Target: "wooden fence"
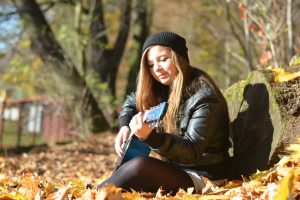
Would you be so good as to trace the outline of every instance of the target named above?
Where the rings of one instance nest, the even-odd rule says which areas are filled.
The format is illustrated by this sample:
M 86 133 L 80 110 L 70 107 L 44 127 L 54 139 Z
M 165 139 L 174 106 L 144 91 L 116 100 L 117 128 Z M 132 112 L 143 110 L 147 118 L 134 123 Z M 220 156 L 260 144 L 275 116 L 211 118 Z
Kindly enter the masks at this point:
M 16 122 L 16 148 L 20 147 L 22 143 L 22 137 L 25 134 L 30 134 L 32 139 L 31 145 L 36 145 L 36 136 L 41 136 L 46 141 L 50 141 L 53 143 L 67 139 L 71 134 L 71 124 L 68 119 L 64 108 L 62 104 L 58 102 L 45 97 L 25 98 L 16 99 L 6 98 L 6 91 L 2 90 L 0 95 L 0 148 L 2 149 L 3 145 L 3 141 L 5 126 L 7 121 L 12 121 Z

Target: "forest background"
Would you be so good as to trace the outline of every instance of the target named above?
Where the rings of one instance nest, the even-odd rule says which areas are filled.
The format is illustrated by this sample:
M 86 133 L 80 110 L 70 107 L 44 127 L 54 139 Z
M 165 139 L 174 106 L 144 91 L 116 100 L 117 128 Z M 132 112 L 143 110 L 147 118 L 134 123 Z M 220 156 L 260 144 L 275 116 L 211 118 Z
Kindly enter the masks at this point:
M 126 95 L 135 90 L 142 45 L 148 35 L 161 31 L 173 31 L 186 38 L 191 65 L 200 68 L 209 73 L 224 92 L 232 85 L 243 80 L 248 84 L 252 73 L 259 77 L 267 68 L 284 69 L 294 55 L 300 54 L 300 0 L 117 0 L 0 0 L 0 110 L 16 100 L 52 99 L 59 109 L 63 104 L 63 110 L 69 119 L 71 132 L 76 135 L 71 143 L 54 145 L 50 141 L 49 145 L 36 146 L 26 153 L 22 150 L 21 154 L 13 155 L 6 146 L 2 145 L 0 160 L 0 198 L 12 199 L 93 199 L 100 197 L 112 196 L 116 199 L 139 199 L 143 196 L 159 199 L 169 199 L 160 190 L 155 194 L 120 193 L 119 189 L 109 187 L 97 192 L 94 187 L 112 172 L 117 157 L 114 150 L 114 138 L 118 124 L 118 112 Z M 253 174 L 249 177 L 243 177 L 243 181 L 234 180 L 219 188 L 207 179 L 203 194 L 210 193 L 209 199 L 276 199 L 298 199 L 300 195 L 299 170 L 300 144 L 289 147 L 286 151 L 296 151 L 289 157 L 284 157 L 270 169 Z M 281 83 L 274 83 L 269 95 L 265 95 L 252 88 L 247 96 L 254 96 L 253 101 L 265 115 L 260 115 L 257 111 L 245 113 L 243 109 L 237 109 L 244 117 L 240 118 L 241 125 L 249 119 L 256 128 L 258 123 L 262 128 L 253 130 L 248 125 L 239 130 L 247 138 L 239 141 L 254 141 L 259 146 L 267 121 L 271 120 L 270 114 L 277 115 L 277 111 L 272 113 L 267 109 L 273 109 L 273 89 L 280 88 L 276 94 L 281 104 L 279 121 L 272 119 L 271 129 L 274 142 L 278 134 L 289 136 L 298 135 L 300 109 L 298 105 L 300 100 L 299 79 L 299 72 L 295 72 L 297 79 Z M 264 155 L 258 147 L 242 143 L 236 146 L 251 150 L 240 162 L 248 164 Z M 191 191 L 178 191 L 175 199 L 204 199 L 198 195 L 191 195 Z M 249 104 L 242 105 L 241 101 L 233 95 L 237 101 L 227 101 L 247 109 Z M 291 122 L 284 129 L 278 128 L 282 121 Z M 3 91 L 7 91 L 7 102 L 3 103 Z M 3 126 L 3 116 L 0 114 L 0 133 Z M 269 144 L 261 146 L 266 150 Z M 250 85 L 258 81 L 254 78 Z M 86 136 L 90 133 L 103 133 L 92 135 Z M 6 130 L 10 128 L 5 121 Z M 254 133 L 249 135 L 247 129 Z M 21 128 L 17 125 L 18 132 Z
M 246 78 L 248 74 L 254 70 L 267 68 L 268 66 L 279 67 L 287 65 L 292 56 L 300 53 L 300 0 L 187 0 L 183 1 L 177 0 L 77 0 L 1 0 L 0 5 L 0 88 L 19 88 L 22 92 L 18 95 L 23 97 L 46 96 L 62 101 L 72 122 L 73 131 L 79 134 L 101 131 L 117 127 L 117 120 L 118 110 L 126 95 L 135 89 L 142 44 L 148 35 L 160 31 L 173 31 L 186 38 L 191 64 L 204 70 L 212 76 L 220 88 L 224 91 L 233 83 Z

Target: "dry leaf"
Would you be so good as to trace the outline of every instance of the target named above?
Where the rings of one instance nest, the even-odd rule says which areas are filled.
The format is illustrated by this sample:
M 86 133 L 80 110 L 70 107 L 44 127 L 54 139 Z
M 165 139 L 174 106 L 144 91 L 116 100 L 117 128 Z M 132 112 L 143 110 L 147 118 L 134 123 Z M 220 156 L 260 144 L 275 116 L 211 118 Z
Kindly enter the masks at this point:
M 110 184 L 104 187 L 100 188 L 96 195 L 96 200 L 121 200 L 122 198 L 122 196 L 121 189 L 114 186 L 115 185 Z
M 139 200 L 143 199 L 147 199 L 148 198 L 143 196 L 144 193 L 139 193 L 133 190 L 134 191 L 128 192 L 126 192 L 122 194 L 122 198 L 126 200 L 132 200 L 139 199 Z M 155 197 L 155 194 L 153 194 L 149 197 L 151 198 Z M 147 194 L 146 195 L 147 197 Z
M 136 199 L 140 200 L 145 199 L 150 199 L 177 200 L 181 199 L 188 200 L 200 199 L 204 200 L 219 199 L 274 199 L 275 195 L 279 195 L 279 199 L 290 195 L 295 198 L 300 197 L 300 159 L 299 148 L 300 144 L 291 145 L 289 148 L 292 152 L 292 156 L 287 156 L 281 159 L 272 169 L 254 174 L 249 181 L 245 177 L 243 181 L 230 181 L 223 187 L 217 184 L 220 187 L 215 187 L 216 183 L 204 178 L 206 186 L 214 191 L 208 195 L 193 194 L 193 188 L 190 188 L 186 191 L 180 189 L 175 196 L 164 195 L 165 192 L 161 189 L 154 193 L 142 193 L 134 191 L 121 193 L 121 189 L 112 185 L 96 190 L 92 187 L 98 183 L 103 174 L 109 174 L 113 168 L 115 159 L 111 159 L 111 154 L 102 155 L 95 160 L 97 155 L 87 154 L 86 149 L 90 152 L 95 150 L 95 146 L 91 146 L 95 139 L 86 144 L 82 141 L 77 144 L 67 145 L 62 148 L 56 148 L 46 152 L 24 154 L 23 156 L 7 157 L 4 162 L 0 162 L 3 167 L 0 176 L 0 199 L 37 199 L 79 199 L 83 200 L 92 199 L 124 199 L 129 200 Z M 107 147 L 102 147 L 101 152 L 107 151 Z M 62 188 L 56 193 L 53 188 Z M 21 174 L 27 171 L 32 174 Z M 111 147 L 111 152 L 113 152 L 113 143 Z M 290 174 L 294 172 L 294 179 Z M 72 184 L 65 185 L 72 180 Z M 101 175 L 96 174 L 102 170 Z M 85 152 L 79 154 L 79 150 Z M 290 191 L 288 194 L 283 191 Z M 78 159 L 83 161 L 78 163 Z M 109 141 L 102 139 L 100 141 Z M 108 165 L 107 161 L 111 162 Z M 89 172 L 96 172 L 95 174 Z M 279 192 L 277 194 L 277 187 Z
M 271 70 L 276 74 L 275 78 L 275 82 L 284 82 L 292 80 L 299 77 L 300 75 L 300 71 L 291 73 L 290 72 L 286 72 L 283 68 L 276 68 L 268 67 L 267 69 Z
M 234 188 L 242 186 L 242 184 L 243 182 L 239 180 L 231 180 L 233 181 L 229 181 L 224 187 L 225 188 Z
M 289 199 L 293 199 L 292 194 L 294 190 L 294 185 L 297 178 L 298 173 L 296 168 L 294 168 L 290 170 L 290 171 L 283 179 L 280 183 L 278 187 L 278 192 L 274 199 L 275 200 Z
M 26 200 L 28 199 L 24 196 L 20 194 L 1 194 L 0 196 L 0 200 Z
M 155 199 L 156 198 L 162 198 L 164 196 L 163 193 L 163 189 L 160 187 L 156 193 Z
M 278 166 L 276 169 L 278 175 L 284 177 L 289 174 L 291 173 L 291 171 L 295 168 L 291 167 L 284 167 Z
M 61 188 L 56 192 L 55 192 L 51 198 L 49 199 L 54 200 L 67 200 L 67 199 L 69 192 L 69 191 L 71 187 L 68 185 L 67 187 Z
M 201 178 L 203 181 L 205 185 L 205 186 L 202 190 L 202 194 L 207 194 L 213 192 L 213 187 L 216 187 L 216 185 L 211 182 L 208 178 L 202 176 Z
M 80 199 L 79 197 L 79 200 L 95 200 L 96 198 L 96 193 L 98 193 L 94 190 L 87 190 L 83 195 Z

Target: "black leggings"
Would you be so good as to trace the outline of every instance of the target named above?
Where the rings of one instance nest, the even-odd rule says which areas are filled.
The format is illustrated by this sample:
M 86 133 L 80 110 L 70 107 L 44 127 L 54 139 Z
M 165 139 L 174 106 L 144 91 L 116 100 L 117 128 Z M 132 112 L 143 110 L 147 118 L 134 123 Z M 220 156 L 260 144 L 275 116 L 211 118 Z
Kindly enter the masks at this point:
M 167 193 L 176 194 L 179 188 L 186 189 L 190 187 L 194 187 L 192 180 L 188 174 L 184 171 L 173 166 L 163 161 L 150 157 L 137 157 L 122 165 L 119 169 L 112 174 L 112 176 L 103 182 L 97 187 L 105 186 L 107 184 L 111 183 L 118 187 L 119 187 L 128 191 L 132 189 L 139 192 L 150 192 L 155 193 L 161 187 Z

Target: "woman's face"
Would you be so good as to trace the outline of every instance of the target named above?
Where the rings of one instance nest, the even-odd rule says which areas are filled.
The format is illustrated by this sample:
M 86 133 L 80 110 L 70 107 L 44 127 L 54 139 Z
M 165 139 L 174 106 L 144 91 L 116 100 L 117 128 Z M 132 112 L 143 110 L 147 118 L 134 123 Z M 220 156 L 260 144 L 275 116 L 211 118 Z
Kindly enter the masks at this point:
M 162 46 L 153 46 L 148 49 L 146 56 L 147 61 L 148 65 L 150 68 L 150 72 L 153 77 L 159 82 L 165 85 L 170 85 L 173 81 L 178 73 L 178 71 L 172 59 L 172 55 L 171 51 L 167 48 Z

